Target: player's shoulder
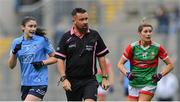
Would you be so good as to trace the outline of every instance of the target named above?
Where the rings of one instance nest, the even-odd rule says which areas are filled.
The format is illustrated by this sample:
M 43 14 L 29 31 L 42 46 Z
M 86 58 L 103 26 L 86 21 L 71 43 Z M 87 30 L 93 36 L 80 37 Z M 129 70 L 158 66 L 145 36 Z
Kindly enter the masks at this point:
M 162 45 L 154 41 L 152 41 L 151 45 L 152 45 L 156 47 L 160 47 Z
M 34 34 L 32 39 L 37 41 L 40 42 L 44 42 L 48 41 L 49 42 L 48 38 L 44 36 L 35 35 Z
M 133 41 L 130 45 L 131 47 L 138 46 L 139 45 L 139 41 L 135 41 L 134 43 Z
M 17 44 L 23 41 L 23 36 L 21 36 L 16 38 L 12 41 L 14 42 L 12 43 Z
M 62 35 L 71 35 L 71 31 L 69 30 L 67 31 Z
M 43 40 L 45 38 L 43 36 L 35 35 L 32 36 L 34 37 L 32 38 L 41 39 Z
M 65 32 L 62 36 L 63 38 L 67 38 L 72 36 L 70 29 L 69 31 Z
M 97 30 L 93 29 L 89 29 L 89 34 L 93 37 L 98 39 L 102 37 L 101 36 Z
M 63 34 L 61 39 L 64 41 L 67 41 L 69 38 L 69 41 L 72 37 L 71 31 L 70 30 L 68 31 Z
M 98 33 L 98 31 L 94 29 L 89 29 L 90 33 Z

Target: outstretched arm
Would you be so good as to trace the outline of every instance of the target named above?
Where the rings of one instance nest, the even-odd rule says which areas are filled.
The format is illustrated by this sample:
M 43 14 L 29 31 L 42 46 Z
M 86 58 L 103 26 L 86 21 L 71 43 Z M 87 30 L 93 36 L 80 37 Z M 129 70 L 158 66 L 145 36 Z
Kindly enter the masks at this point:
M 47 65 L 53 64 L 57 62 L 57 59 L 54 57 L 55 53 L 54 52 L 49 54 L 49 58 L 47 60 L 43 60 L 43 62 L 46 66 Z
M 50 53 L 48 59 L 40 61 L 31 62 L 31 63 L 34 67 L 37 71 L 38 70 L 45 65 L 48 65 L 53 64 L 57 62 L 57 59 L 54 57 L 55 53 L 53 52 L 54 53 Z

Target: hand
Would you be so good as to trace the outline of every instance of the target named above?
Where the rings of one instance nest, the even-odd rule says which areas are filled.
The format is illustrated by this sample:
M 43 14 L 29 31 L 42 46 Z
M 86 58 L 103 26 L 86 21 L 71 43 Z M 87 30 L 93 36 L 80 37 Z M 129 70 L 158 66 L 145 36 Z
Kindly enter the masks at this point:
M 103 78 L 101 85 L 103 89 L 107 90 L 108 89 L 110 85 L 109 81 L 105 78 Z
M 158 73 L 159 74 L 154 74 L 152 77 L 153 82 L 156 83 L 162 78 L 162 74 Z
M 44 65 L 43 61 L 39 61 L 38 62 L 34 62 L 30 63 L 33 64 L 34 68 L 37 70 L 44 66 Z
M 21 48 L 22 42 L 18 44 L 16 44 L 16 45 L 12 52 L 13 54 L 17 54 L 17 53 Z
M 65 79 L 62 83 L 62 88 L 63 86 L 64 90 L 68 91 L 72 91 L 71 86 L 71 85 L 68 79 Z
M 127 78 L 131 81 L 135 78 L 136 78 L 135 73 L 127 72 L 127 75 L 126 73 Z

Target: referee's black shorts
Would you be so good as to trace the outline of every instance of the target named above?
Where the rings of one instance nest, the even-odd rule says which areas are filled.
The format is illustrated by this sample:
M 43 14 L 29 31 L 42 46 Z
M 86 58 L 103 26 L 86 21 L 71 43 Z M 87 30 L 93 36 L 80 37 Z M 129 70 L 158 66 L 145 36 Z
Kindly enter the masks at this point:
M 77 79 L 79 78 L 68 78 L 69 82 L 70 80 L 71 86 L 72 91 L 66 91 L 67 100 L 70 101 L 81 101 L 87 99 L 92 99 L 96 101 L 97 101 L 97 93 L 98 83 L 95 77 L 94 75 L 93 77 L 81 78 Z

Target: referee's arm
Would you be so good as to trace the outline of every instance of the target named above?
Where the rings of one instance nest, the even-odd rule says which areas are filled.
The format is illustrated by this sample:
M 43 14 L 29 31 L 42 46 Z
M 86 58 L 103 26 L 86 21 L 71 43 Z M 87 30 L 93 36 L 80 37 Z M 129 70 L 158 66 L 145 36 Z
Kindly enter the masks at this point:
M 106 90 L 109 88 L 110 84 L 108 79 L 108 75 L 107 71 L 108 73 L 107 68 L 107 64 L 106 63 L 105 56 L 101 56 L 103 57 L 98 57 L 99 63 L 102 73 L 103 78 L 102 81 L 102 88 Z
M 105 56 L 101 56 L 103 57 L 98 57 L 99 64 L 101 69 L 102 73 L 103 76 L 107 75 L 107 66 L 105 58 Z
M 57 66 L 58 71 L 60 75 L 61 76 L 65 76 L 65 61 L 61 59 L 58 59 Z

